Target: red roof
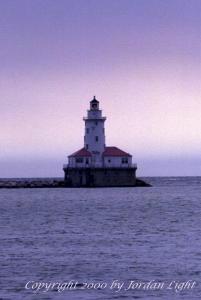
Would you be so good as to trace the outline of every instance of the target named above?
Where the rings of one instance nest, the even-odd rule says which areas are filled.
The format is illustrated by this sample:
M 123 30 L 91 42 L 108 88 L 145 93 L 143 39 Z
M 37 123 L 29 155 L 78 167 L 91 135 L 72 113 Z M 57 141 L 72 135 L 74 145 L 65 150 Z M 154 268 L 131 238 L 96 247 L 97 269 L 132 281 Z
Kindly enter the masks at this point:
M 105 147 L 105 151 L 103 152 L 103 156 L 127 156 L 131 157 L 131 155 L 116 147 Z
M 89 156 L 87 157 L 91 156 L 91 153 L 84 148 L 83 148 L 79 150 L 68 156 L 71 157 L 82 157 Z

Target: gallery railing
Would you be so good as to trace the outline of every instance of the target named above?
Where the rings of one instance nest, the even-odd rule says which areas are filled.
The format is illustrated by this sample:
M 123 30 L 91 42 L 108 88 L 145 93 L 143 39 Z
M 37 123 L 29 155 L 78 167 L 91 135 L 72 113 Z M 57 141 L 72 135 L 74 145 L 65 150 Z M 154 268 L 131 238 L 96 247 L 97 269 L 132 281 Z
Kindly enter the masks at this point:
M 76 163 L 78 164 L 65 164 L 63 165 L 63 169 L 72 168 L 105 168 L 109 169 L 114 168 L 136 168 L 137 170 L 137 165 L 136 163 L 129 165 L 124 165 L 114 166 L 110 166 L 106 165 L 108 166 L 92 165 L 82 164 Z

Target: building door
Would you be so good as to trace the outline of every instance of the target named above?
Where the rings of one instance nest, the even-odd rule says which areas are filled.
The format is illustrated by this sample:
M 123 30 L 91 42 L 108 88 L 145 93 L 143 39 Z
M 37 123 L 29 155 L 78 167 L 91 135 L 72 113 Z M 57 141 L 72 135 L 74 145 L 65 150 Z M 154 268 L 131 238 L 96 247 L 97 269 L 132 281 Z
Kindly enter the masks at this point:
M 94 186 L 95 181 L 94 176 L 95 175 L 90 175 L 90 179 L 89 184 L 90 186 Z

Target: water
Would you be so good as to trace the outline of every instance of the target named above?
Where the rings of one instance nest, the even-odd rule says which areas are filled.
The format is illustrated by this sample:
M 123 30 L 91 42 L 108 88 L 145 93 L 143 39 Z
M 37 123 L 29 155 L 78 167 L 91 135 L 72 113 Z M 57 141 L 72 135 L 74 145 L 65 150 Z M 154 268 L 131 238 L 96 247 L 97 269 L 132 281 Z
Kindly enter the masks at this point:
M 201 225 L 201 177 L 177 178 L 145 178 L 155 186 L 151 188 L 107 188 L 85 189 L 36 189 L 0 190 L 0 258 L 1 262 L 0 275 L 0 299 L 7 300 L 23 299 L 28 300 L 62 299 L 78 300 L 99 299 L 103 300 L 116 299 L 160 299 L 164 300 L 177 299 L 200 299 L 201 291 L 200 277 L 201 273 L 201 251 L 200 247 Z M 58 285 L 52 286 L 45 293 L 45 288 L 37 292 L 37 283 L 42 282 L 48 284 L 69 282 L 71 280 L 79 282 L 76 289 L 67 288 L 62 292 L 58 292 Z M 137 283 L 142 282 L 147 283 L 151 280 L 164 285 L 161 289 L 132 289 L 126 290 L 131 280 Z M 196 281 L 194 288 L 175 291 L 175 283 L 171 284 L 172 289 L 166 289 L 172 281 L 179 282 Z M 122 288 L 118 293 L 117 288 L 111 290 L 111 286 L 114 279 L 123 284 Z M 93 283 L 103 284 L 102 289 L 84 288 L 83 283 L 88 283 L 91 288 Z M 30 281 L 28 289 L 24 286 Z

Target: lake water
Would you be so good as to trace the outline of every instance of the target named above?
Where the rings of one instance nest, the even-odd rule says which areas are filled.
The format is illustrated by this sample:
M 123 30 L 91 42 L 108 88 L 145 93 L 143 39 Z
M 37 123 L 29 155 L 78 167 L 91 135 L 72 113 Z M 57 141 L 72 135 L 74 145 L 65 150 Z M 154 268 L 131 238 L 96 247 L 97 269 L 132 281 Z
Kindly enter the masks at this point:
M 1 262 L 0 275 L 0 300 L 28 300 L 63 299 L 78 300 L 99 299 L 103 300 L 116 299 L 160 299 L 164 300 L 181 299 L 201 299 L 201 177 L 145 178 L 149 182 L 155 186 L 148 188 L 137 188 L 53 189 L 4 189 L 0 190 L 0 258 Z M 131 280 L 133 289 L 129 288 Z

